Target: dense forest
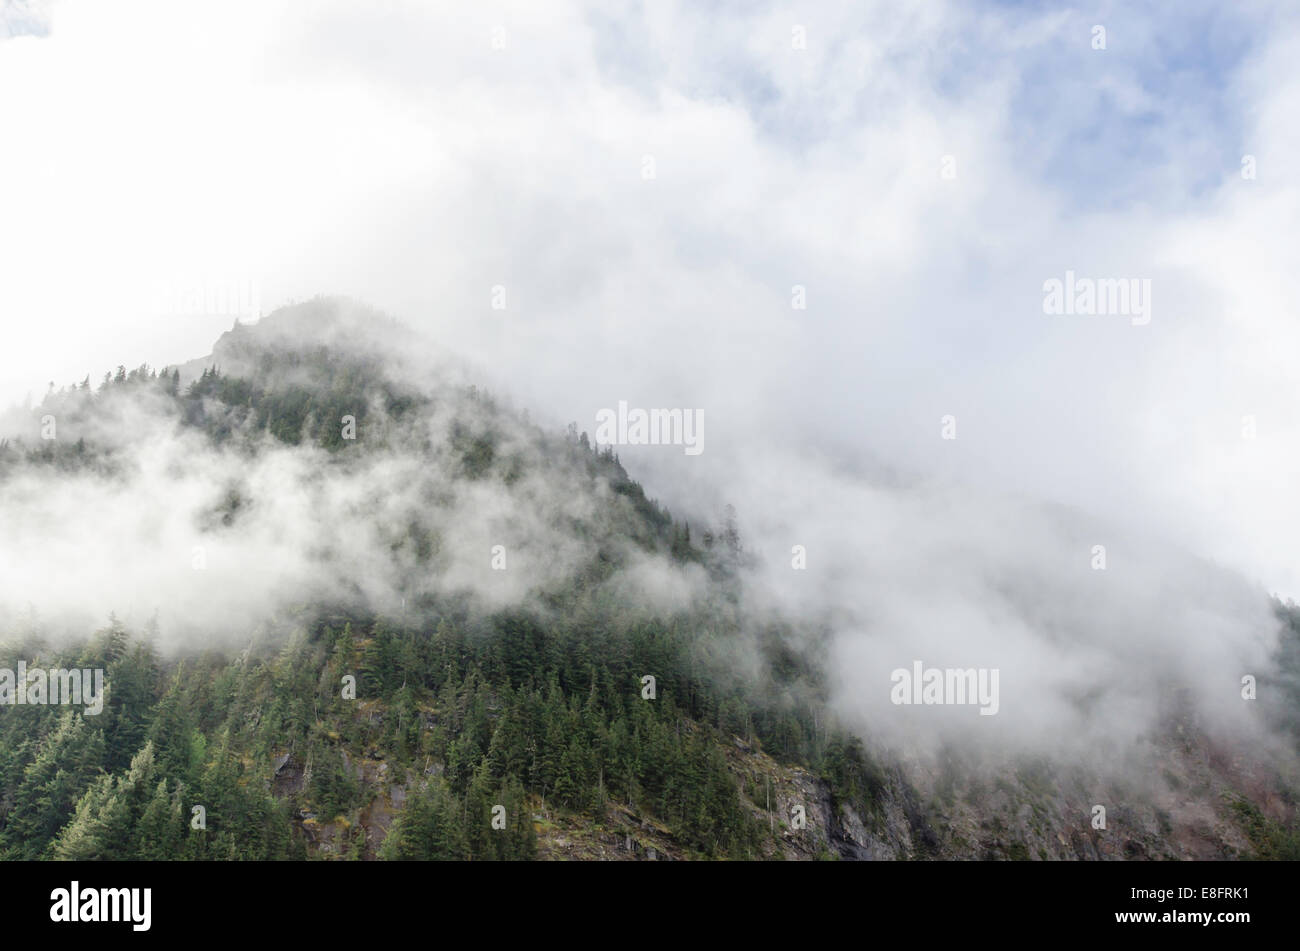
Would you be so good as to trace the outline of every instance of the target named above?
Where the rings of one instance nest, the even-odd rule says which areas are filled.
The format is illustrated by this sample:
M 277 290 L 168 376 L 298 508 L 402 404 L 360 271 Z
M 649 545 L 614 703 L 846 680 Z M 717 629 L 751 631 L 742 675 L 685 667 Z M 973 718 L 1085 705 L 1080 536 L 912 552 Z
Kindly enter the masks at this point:
M 65 431 L 90 433 L 129 399 L 231 451 L 256 453 L 262 439 L 321 447 L 339 467 L 373 446 L 435 455 L 453 479 L 518 481 L 526 464 L 555 467 L 556 477 L 603 485 L 601 513 L 566 529 L 584 539 L 589 556 L 567 579 L 506 610 L 482 610 L 472 599 L 411 588 L 409 604 L 386 615 L 359 601 L 288 606 L 249 635 L 247 649 L 159 651 L 155 626 L 130 631 L 114 617 L 81 644 L 54 644 L 36 625 L 8 633 L 0 667 L 103 668 L 108 686 L 104 712 L 94 717 L 75 707 L 29 706 L 0 708 L 0 856 L 10 858 L 270 859 L 329 855 L 352 858 L 520 859 L 537 855 L 537 828 L 558 813 L 600 818 L 614 803 L 645 817 L 689 855 L 754 857 L 790 816 L 759 820 L 723 751 L 748 747 L 812 769 L 864 816 L 882 778 L 858 740 L 826 723 L 814 662 L 790 649 L 779 625 L 747 633 L 761 645 L 764 689 L 727 676 L 723 659 L 740 628 L 744 553 L 733 514 L 697 533 L 647 497 L 609 448 L 597 450 L 577 428 L 548 436 L 473 387 L 433 396 L 388 380 L 376 358 L 328 347 L 262 348 L 241 337 L 247 376 L 207 366 L 185 387 L 178 368 L 126 370 L 48 394 L 31 419 L 54 417 Z M 630 610 L 604 585 L 627 560 L 627 545 L 673 564 L 705 568 L 716 596 L 709 606 L 656 614 Z M 114 444 L 82 437 L 6 441 L 0 448 L 0 473 L 37 467 L 125 478 Z M 433 446 L 404 426 L 437 401 L 455 407 L 446 446 Z M 392 546 L 435 571 L 438 529 L 415 520 Z M 404 803 L 380 842 L 361 820 L 392 785 Z M 232 524 L 248 501 L 236 486 L 208 512 L 214 532 Z M 354 447 L 341 438 L 340 418 L 350 415 L 374 437 Z M 527 432 L 536 453 L 502 451 L 505 427 Z
M 588 624 L 557 632 L 524 615 L 493 618 L 479 631 L 446 617 L 432 630 L 382 619 L 359 623 L 318 619 L 276 652 L 232 659 L 208 653 L 165 664 L 150 646 L 147 633 L 134 638 L 114 622 L 76 650 L 32 652 L 30 644 L 5 650 L 0 667 L 37 653 L 43 666 L 105 668 L 109 699 L 98 717 L 54 705 L 7 709 L 0 721 L 0 782 L 5 792 L 0 848 L 7 858 L 292 858 L 306 855 L 303 829 L 318 821 L 354 822 L 376 791 L 359 782 L 356 763 L 382 763 L 389 775 L 422 777 L 378 854 L 393 858 L 528 858 L 536 851 L 532 817 L 543 806 L 598 816 L 611 800 L 630 803 L 663 821 L 686 847 L 703 855 L 750 856 L 767 830 L 743 811 L 718 738 L 731 734 L 794 756 L 811 756 L 837 779 L 846 796 L 868 795 L 868 769 L 859 744 L 836 737 L 816 740 L 798 712 L 757 711 L 692 679 L 679 633 L 652 625 L 611 635 L 594 614 Z M 645 699 L 637 670 L 657 670 L 657 698 Z M 360 858 L 366 843 L 353 834 L 342 853 Z M 504 805 L 505 830 L 492 829 L 491 806 Z M 286 763 L 300 776 L 287 793 L 281 781 Z M 193 805 L 205 809 L 204 829 L 191 829 Z M 356 699 L 344 699 L 343 677 L 356 677 Z
M 320 304 L 268 317 L 256 331 L 236 326 L 201 366 L 126 369 L 50 393 L 23 414 L 27 433 L 0 442 L 0 480 L 38 473 L 120 481 L 132 478 L 124 419 L 143 411 L 167 433 L 197 435 L 215 451 L 253 459 L 273 446 L 313 448 L 325 469 L 364 472 L 366 456 L 385 453 L 418 459 L 428 511 L 404 511 L 379 531 L 398 600 L 378 603 L 360 587 L 334 586 L 331 598 L 288 599 L 236 641 L 170 643 L 156 622 L 131 626 L 110 615 L 92 635 L 60 637 L 35 616 L 14 616 L 0 636 L 0 667 L 103 668 L 108 691 L 101 714 L 75 706 L 0 706 L 0 859 L 529 859 L 541 856 L 606 857 L 606 843 L 632 857 L 959 857 L 1102 856 L 1106 851 L 1087 830 L 1051 838 L 1038 827 L 1050 804 L 1039 772 L 997 784 L 1009 815 L 1026 817 L 1020 834 L 986 814 L 977 837 L 958 826 L 962 794 L 950 780 L 927 802 L 895 763 L 838 723 L 826 704 L 818 632 L 746 607 L 746 553 L 734 510 L 694 527 L 648 497 L 610 447 L 596 448 L 576 425 L 551 434 L 473 385 L 416 386 L 387 372 L 385 358 L 357 341 L 295 342 L 304 313 L 320 323 Z M 540 484 L 583 505 L 547 515 L 548 538 L 570 540 L 581 555 L 505 607 L 435 583 L 456 540 L 438 514 L 450 485 L 490 486 L 504 493 L 537 493 Z M 622 597 L 616 581 L 640 558 L 704 579 L 708 596 L 652 606 Z M 1300 610 L 1277 604 L 1285 630 L 1276 721 L 1300 742 Z M 1300 856 L 1296 833 L 1236 795 L 1227 809 L 1259 857 Z M 197 529 L 214 537 L 237 530 L 258 506 L 274 505 L 235 480 L 196 515 Z M 964 797 L 985 815 L 992 798 L 972 781 Z M 820 818 L 798 845 L 804 811 Z M 1155 847 L 1136 833 L 1130 848 Z M 54 420 L 58 438 L 39 435 Z M 347 419 L 365 438 L 349 439 Z

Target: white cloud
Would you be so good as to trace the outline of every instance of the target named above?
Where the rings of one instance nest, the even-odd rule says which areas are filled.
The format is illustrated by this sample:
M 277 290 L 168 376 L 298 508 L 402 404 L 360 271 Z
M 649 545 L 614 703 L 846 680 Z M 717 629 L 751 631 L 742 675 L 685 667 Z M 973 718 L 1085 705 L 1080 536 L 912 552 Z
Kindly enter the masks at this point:
M 931 621 L 1018 643 L 1028 633 L 983 610 L 993 591 L 977 566 L 1020 541 L 1015 524 L 995 538 L 967 490 L 919 505 L 869 486 L 893 473 L 1071 506 L 1096 535 L 1117 526 L 1158 550 L 1166 537 L 1275 591 L 1300 593 L 1293 535 L 1300 398 L 1288 372 L 1296 341 L 1295 209 L 1296 17 L 1280 5 L 1245 5 L 1230 25 L 1253 40 L 1246 60 L 1205 63 L 1194 95 L 1179 95 L 1191 67 L 1166 61 L 1162 22 L 1186 22 L 1172 5 L 1143 17 L 1118 6 L 1101 11 L 1111 41 L 1103 54 L 1088 49 L 1090 20 L 1080 14 L 946 4 L 830 3 L 805 12 L 773 5 L 747 12 L 658 3 L 614 17 L 597 5 L 505 3 L 436 10 L 402 1 L 361 7 L 338 3 L 104 4 L 66 0 L 55 7 L 49 37 L 0 43 L 0 177 L 7 197 L 0 223 L 0 312 L 6 316 L 0 395 L 14 398 L 121 364 L 177 362 L 205 352 L 229 315 L 161 319 L 146 306 L 159 282 L 256 280 L 264 306 L 321 292 L 345 292 L 387 308 L 478 363 L 493 383 L 543 412 L 594 431 L 595 411 L 625 398 L 631 405 L 701 407 L 710 419 L 707 453 L 622 451 L 654 496 L 704 509 L 735 500 L 757 547 L 783 552 L 805 536 L 843 553 L 830 594 L 855 618 L 901 578 L 892 617 L 950 584 Z M 1041 283 L 1070 269 L 1082 275 L 1152 279 L 1153 321 L 1043 315 Z M 1110 635 L 1152 618 L 1146 582 L 1190 595 L 1195 574 L 1164 560 L 1127 577 L 1122 562 L 1110 572 L 1129 593 L 1126 627 L 1105 630 L 1072 600 L 1069 572 L 1045 582 L 1075 626 L 1108 652 Z M 1039 556 L 1053 562 L 1061 540 L 1027 514 Z M 954 548 L 969 552 L 938 577 L 926 573 L 929 554 Z M 1251 657 L 1261 621 L 1244 616 L 1234 644 Z M 1045 643 L 1026 655 L 1055 663 L 1072 657 Z M 1238 158 L 1256 154 L 1260 177 L 1242 181 Z M 940 417 L 957 416 L 958 440 L 939 439 Z M 808 310 L 790 309 L 793 284 L 807 287 Z M 790 48 L 792 26 L 806 26 L 808 49 Z M 1259 420 L 1254 442 L 1239 438 L 1244 415 Z M 506 287 L 507 310 L 490 309 L 492 286 Z M 866 545 L 884 522 L 894 547 Z M 955 157 L 956 179 L 939 175 L 945 155 Z M 656 178 L 642 179 L 643 156 L 655 157 Z

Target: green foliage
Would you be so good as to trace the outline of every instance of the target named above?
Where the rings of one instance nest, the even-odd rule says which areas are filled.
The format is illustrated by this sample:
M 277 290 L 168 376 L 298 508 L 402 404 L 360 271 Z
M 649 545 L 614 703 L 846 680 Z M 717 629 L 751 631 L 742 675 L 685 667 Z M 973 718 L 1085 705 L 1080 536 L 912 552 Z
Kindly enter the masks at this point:
M 7 858 L 282 858 L 304 853 L 310 839 L 299 816 L 312 814 L 317 825 L 343 816 L 350 824 L 395 782 L 412 791 L 380 855 L 398 858 L 522 859 L 537 854 L 529 802 L 599 818 L 612 800 L 657 816 L 687 848 L 706 855 L 754 855 L 762 831 L 742 807 L 740 787 L 721 751 L 730 739 L 718 729 L 754 724 L 754 740 L 761 743 L 763 722 L 785 723 L 801 737 L 800 717 L 754 717 L 735 695 L 720 703 L 692 671 L 691 641 L 663 622 L 621 623 L 600 605 L 580 598 L 577 623 L 545 624 L 537 617 L 510 611 L 468 628 L 447 615 L 430 627 L 401 627 L 383 619 L 356 618 L 285 637 L 283 647 L 237 657 L 208 654 L 163 662 L 115 621 L 61 660 L 105 664 L 112 677 L 103 714 L 87 717 L 74 708 L 28 707 L 0 720 L 1 854 Z M 869 787 L 859 747 L 836 740 L 826 758 L 828 775 L 853 797 Z M 344 700 L 337 686 L 344 671 L 360 671 L 357 700 Z M 657 669 L 658 697 L 643 700 L 637 671 Z M 206 830 L 188 827 L 194 805 L 206 809 Z M 275 764 L 290 763 L 301 782 L 285 784 Z M 505 807 L 506 829 L 492 829 L 493 806 Z M 343 851 L 356 855 L 365 841 L 354 836 Z M 389 778 L 376 787 L 380 763 Z
M 258 344 L 255 331 L 237 327 L 223 339 L 223 353 L 244 368 L 237 375 L 212 366 L 183 388 L 178 371 L 141 367 L 49 394 L 33 416 L 53 412 L 67 431 L 97 433 L 124 400 L 135 400 L 231 452 L 257 453 L 267 441 L 314 446 L 323 466 L 341 466 L 376 447 L 412 452 L 454 481 L 526 486 L 541 466 L 552 485 L 589 493 L 592 513 L 562 518 L 589 555 L 566 580 L 534 593 L 530 608 L 483 614 L 455 598 L 415 591 L 396 618 L 313 604 L 267 624 L 272 630 L 241 656 L 211 650 L 167 659 L 116 621 L 62 653 L 31 642 L 0 649 L 0 660 L 41 658 L 44 666 L 104 668 L 108 699 L 98 717 L 41 706 L 0 711 L 0 858 L 66 857 L 256 859 L 322 854 L 323 826 L 338 827 L 332 855 L 374 854 L 360 825 L 380 803 L 404 797 L 378 855 L 393 858 L 522 859 L 536 854 L 533 811 L 571 811 L 599 821 L 612 802 L 656 817 L 692 853 L 743 857 L 755 853 L 765 829 L 750 817 L 724 753 L 735 737 L 785 759 L 818 765 L 844 798 L 868 800 L 879 780 L 860 751 L 817 720 L 821 687 L 810 659 L 790 649 L 788 631 L 742 625 L 735 571 L 744 556 L 733 510 L 711 529 L 678 522 L 629 477 L 611 447 L 594 447 L 585 434 L 545 435 L 474 387 L 419 393 L 389 377 L 379 359 L 363 348 Z M 708 605 L 658 614 L 631 606 L 605 583 L 642 552 L 707 575 L 715 587 Z M 0 444 L 0 476 L 22 465 L 115 474 L 121 464 L 114 447 L 87 439 Z M 394 581 L 436 574 L 444 543 L 435 525 L 416 511 L 383 528 L 394 556 Z M 227 532 L 264 501 L 235 479 L 200 514 L 201 531 Z M 747 668 L 762 667 L 761 689 L 741 689 L 728 675 L 731 659 L 744 649 Z M 432 446 L 426 414 L 445 411 L 444 444 Z M 352 416 L 365 440 L 344 439 L 342 417 Z M 642 699 L 641 677 L 656 677 L 658 697 Z M 357 699 L 341 697 L 341 678 L 356 676 Z M 206 809 L 206 829 L 190 828 L 193 807 Z M 491 828 L 496 806 L 505 807 L 506 829 Z
M 1259 859 L 1291 861 L 1300 860 L 1300 832 L 1293 828 L 1289 829 L 1264 815 L 1256 805 L 1241 796 L 1229 797 L 1229 805 L 1236 817 L 1240 826 L 1255 849 L 1255 857 Z

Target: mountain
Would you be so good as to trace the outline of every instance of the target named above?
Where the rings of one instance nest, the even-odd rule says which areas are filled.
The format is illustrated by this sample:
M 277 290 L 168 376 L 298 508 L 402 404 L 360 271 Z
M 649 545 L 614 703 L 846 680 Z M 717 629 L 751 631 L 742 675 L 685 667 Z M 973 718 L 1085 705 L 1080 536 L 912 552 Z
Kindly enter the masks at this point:
M 648 496 L 610 447 L 598 447 L 575 425 L 554 433 L 472 382 L 464 368 L 400 324 L 351 301 L 321 297 L 224 333 L 209 356 L 174 368 L 126 370 L 48 394 L 39 407 L 10 411 L 0 449 L 0 531 L 40 569 L 14 565 L 0 594 L 0 669 L 103 669 L 106 689 L 101 713 L 71 705 L 0 705 L 0 858 L 868 858 L 1297 858 L 1294 758 L 1300 715 L 1300 610 L 1275 603 L 1284 645 L 1263 688 L 1272 732 L 1244 747 L 1226 740 L 1176 686 L 1160 685 L 1161 725 L 1103 768 L 1086 761 L 947 743 L 930 750 L 872 737 L 829 703 L 825 619 L 784 616 L 760 596 L 737 513 L 682 518 Z M 1096 804 L 1107 803 L 1105 828 L 1095 825 Z

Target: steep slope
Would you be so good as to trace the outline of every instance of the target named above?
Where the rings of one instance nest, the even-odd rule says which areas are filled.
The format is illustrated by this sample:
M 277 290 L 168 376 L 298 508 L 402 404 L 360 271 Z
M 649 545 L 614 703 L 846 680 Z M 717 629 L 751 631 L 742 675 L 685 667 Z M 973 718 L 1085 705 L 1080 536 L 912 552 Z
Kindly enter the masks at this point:
M 78 563 L 64 612 L 0 605 L 6 636 L 0 666 L 104 667 L 109 690 L 102 715 L 40 704 L 0 710 L 0 854 L 6 857 L 203 858 L 1194 858 L 1295 855 L 1295 799 L 1284 773 L 1267 765 L 1267 751 L 1224 752 L 1186 713 L 1171 705 L 1167 733 L 1150 738 L 1162 782 L 1127 782 L 1029 756 L 995 762 L 972 751 L 947 750 L 935 758 L 881 748 L 847 732 L 826 708 L 818 630 L 750 608 L 744 552 L 735 523 L 687 525 L 645 495 L 610 449 L 596 449 L 578 428 L 552 435 L 439 364 L 402 327 L 343 300 L 296 305 L 223 335 L 210 357 L 158 373 L 146 367 L 51 394 L 0 447 L 0 520 L 43 519 L 53 545 L 70 513 L 101 502 L 131 510 L 109 538 L 117 563 Z M 88 637 L 85 614 L 125 610 L 121 592 L 130 589 L 148 621 L 110 622 Z M 1116 803 L 1105 830 L 1088 821 L 1097 798 Z M 1291 646 L 1281 668 L 1294 686 L 1297 651 Z M 1294 646 L 1297 614 L 1281 607 Z M 1294 696 L 1277 714 L 1296 720 Z

